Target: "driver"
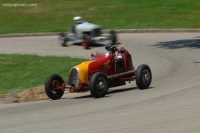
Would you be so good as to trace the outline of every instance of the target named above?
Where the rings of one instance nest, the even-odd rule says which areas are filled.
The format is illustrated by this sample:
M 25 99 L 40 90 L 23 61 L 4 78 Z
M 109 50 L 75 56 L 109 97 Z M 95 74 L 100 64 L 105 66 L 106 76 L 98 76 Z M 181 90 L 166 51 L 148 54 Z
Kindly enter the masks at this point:
M 111 53 L 115 53 L 116 57 L 115 55 L 115 61 L 118 67 L 119 68 L 123 68 L 124 62 L 123 55 L 122 57 L 123 51 L 119 50 L 116 46 L 116 45 L 111 44 L 107 44 L 105 48 L 107 50 L 111 52 Z
M 76 26 L 83 23 L 84 22 L 80 16 L 77 16 L 72 19 L 75 21 L 75 24 L 73 25 L 71 31 L 72 29 L 72 33 L 76 33 Z

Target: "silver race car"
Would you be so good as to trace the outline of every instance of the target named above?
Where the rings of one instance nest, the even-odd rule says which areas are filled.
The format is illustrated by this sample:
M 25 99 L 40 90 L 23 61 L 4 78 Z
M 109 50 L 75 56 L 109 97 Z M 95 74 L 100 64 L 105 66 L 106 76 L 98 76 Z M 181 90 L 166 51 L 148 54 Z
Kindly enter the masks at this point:
M 117 40 L 116 32 L 114 30 L 110 31 L 110 35 L 104 36 L 101 35 L 101 26 L 84 21 L 82 19 L 80 16 L 76 16 L 78 17 L 74 17 L 73 19 L 76 23 L 72 26 L 68 33 L 69 34 L 61 33 L 60 32 L 59 41 L 61 45 L 61 46 L 65 47 L 67 46 L 69 41 L 72 41 L 73 44 L 79 43 L 83 45 L 86 49 L 90 47 L 92 45 L 99 42 L 107 40 L 110 40 L 113 45 L 115 45 Z

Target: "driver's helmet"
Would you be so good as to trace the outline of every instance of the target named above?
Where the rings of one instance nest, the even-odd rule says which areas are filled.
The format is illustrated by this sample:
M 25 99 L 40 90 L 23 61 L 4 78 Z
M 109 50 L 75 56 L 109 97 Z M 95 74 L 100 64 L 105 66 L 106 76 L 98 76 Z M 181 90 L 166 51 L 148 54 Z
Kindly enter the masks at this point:
M 105 49 L 109 51 L 109 50 L 112 45 L 112 43 L 110 43 L 106 45 L 105 48 Z
M 76 24 L 80 24 L 84 22 L 83 21 L 81 17 L 79 16 L 77 16 L 72 19 L 77 22 L 76 23 Z

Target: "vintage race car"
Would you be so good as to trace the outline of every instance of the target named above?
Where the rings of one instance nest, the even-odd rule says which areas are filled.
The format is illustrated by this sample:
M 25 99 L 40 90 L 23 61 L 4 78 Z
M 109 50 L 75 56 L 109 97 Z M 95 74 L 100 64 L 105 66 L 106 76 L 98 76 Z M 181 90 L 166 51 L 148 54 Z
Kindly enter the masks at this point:
M 68 42 L 71 41 L 74 45 L 74 43 L 81 44 L 87 49 L 88 48 L 92 45 L 98 42 L 104 41 L 106 40 L 110 40 L 112 44 L 116 44 L 117 39 L 116 32 L 112 30 L 111 32 L 110 30 L 110 35 L 104 36 L 102 36 L 101 31 L 101 26 L 91 23 L 84 21 L 78 16 L 79 17 L 74 17 L 74 21 L 76 21 L 76 25 L 75 23 L 70 29 L 68 33 L 69 34 L 61 33 L 60 32 L 59 41 L 61 45 L 62 46 L 66 47 Z M 84 44 L 83 42 L 84 40 Z
M 68 89 L 72 93 L 77 93 L 90 91 L 92 96 L 98 98 L 103 97 L 106 95 L 109 88 L 124 85 L 126 84 L 126 81 L 131 81 L 136 80 L 137 87 L 140 89 L 145 89 L 149 87 L 151 83 L 152 77 L 151 71 L 149 66 L 145 64 L 140 65 L 137 69 L 138 70 L 134 69 L 132 62 L 132 58 L 129 52 L 120 44 L 115 45 L 109 44 L 105 47 L 106 50 L 97 51 L 96 54 L 91 54 L 92 60 L 84 62 L 78 65 L 73 67 L 70 71 L 68 81 L 64 81 L 60 75 L 56 74 L 52 74 L 48 76 L 45 82 L 45 90 L 48 97 L 54 100 L 59 99 L 63 96 L 65 90 Z

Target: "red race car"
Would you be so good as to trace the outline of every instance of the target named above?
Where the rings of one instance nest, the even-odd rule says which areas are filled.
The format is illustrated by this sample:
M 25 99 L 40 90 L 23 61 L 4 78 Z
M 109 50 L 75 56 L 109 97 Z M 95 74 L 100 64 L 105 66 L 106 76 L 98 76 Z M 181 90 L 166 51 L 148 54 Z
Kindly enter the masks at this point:
M 109 88 L 124 85 L 126 84 L 126 81 L 132 81 L 136 80 L 137 87 L 140 89 L 146 89 L 150 86 L 152 78 L 151 70 L 149 66 L 145 64 L 140 65 L 137 69 L 138 70 L 134 69 L 132 62 L 132 58 L 129 52 L 120 44 L 115 45 L 109 44 L 104 48 L 107 50 L 101 51 L 97 51 L 95 55 L 91 53 L 92 60 L 84 62 L 72 68 L 67 82 L 63 80 L 61 76 L 57 74 L 52 74 L 48 76 L 45 82 L 45 90 L 48 97 L 54 100 L 59 99 L 63 96 L 65 90 L 68 89 L 72 93 L 77 93 L 90 91 L 91 95 L 97 98 L 105 97 Z

